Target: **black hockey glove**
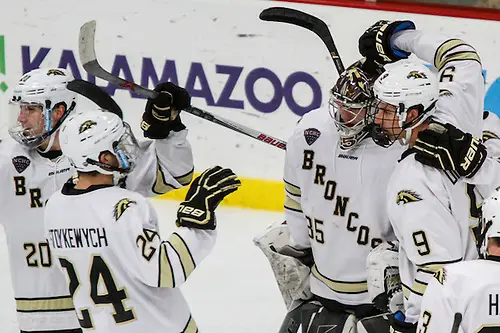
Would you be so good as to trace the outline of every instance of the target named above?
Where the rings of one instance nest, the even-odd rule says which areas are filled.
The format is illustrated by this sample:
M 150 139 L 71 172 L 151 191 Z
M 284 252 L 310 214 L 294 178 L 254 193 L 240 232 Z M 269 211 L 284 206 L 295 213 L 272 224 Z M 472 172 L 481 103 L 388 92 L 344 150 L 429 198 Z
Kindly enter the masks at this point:
M 391 44 L 391 39 L 394 33 L 405 30 L 415 30 L 415 24 L 410 21 L 394 21 L 394 22 L 382 20 L 377 22 L 365 31 L 359 39 L 358 45 L 360 54 L 367 58 L 382 64 L 389 63 L 408 58 L 411 53 L 394 48 Z
M 186 128 L 182 123 L 179 115 L 180 111 L 189 107 L 191 98 L 188 92 L 184 89 L 170 82 L 158 84 L 153 91 L 159 92 L 159 96 L 153 99 L 148 99 L 142 118 L 141 126 L 145 137 L 152 139 L 165 139 L 171 131 L 178 132 Z
M 487 156 L 487 152 L 485 147 L 478 138 L 474 137 L 470 134 L 462 131 L 450 124 L 443 125 L 439 123 L 431 123 L 427 129 L 419 133 L 414 147 L 417 151 L 415 157 L 416 160 L 423 164 L 444 170 L 455 171 L 462 177 L 471 178 L 479 171 Z
M 232 170 L 216 166 L 205 171 L 198 177 L 194 180 L 189 189 L 186 196 L 185 201 L 180 204 L 177 214 L 177 218 L 176 225 L 191 228 L 215 230 L 216 224 L 216 219 L 214 211 L 219 204 L 226 196 L 235 191 L 242 184 Z
M 398 312 L 389 317 L 390 329 L 390 333 L 416 333 L 417 325 L 416 323 L 414 324 L 406 322 L 403 321 L 404 315 L 400 312 Z

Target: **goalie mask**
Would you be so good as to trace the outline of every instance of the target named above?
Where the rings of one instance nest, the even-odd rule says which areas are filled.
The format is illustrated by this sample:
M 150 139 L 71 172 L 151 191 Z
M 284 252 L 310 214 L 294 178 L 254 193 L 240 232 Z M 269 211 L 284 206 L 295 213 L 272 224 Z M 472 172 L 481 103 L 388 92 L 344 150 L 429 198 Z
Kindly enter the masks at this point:
M 489 198 L 484 200 L 481 210 L 481 216 L 479 221 L 481 229 L 481 233 L 477 241 L 479 253 L 481 257 L 486 258 L 489 256 L 488 249 L 488 240 L 491 238 L 500 238 L 500 192 L 498 187 Z
M 373 94 L 371 88 L 373 81 L 380 72 L 376 73 L 373 77 L 364 70 L 365 61 L 363 59 L 353 64 L 341 74 L 336 83 L 330 91 L 329 110 L 340 135 L 339 147 L 343 150 L 348 150 L 354 147 L 369 134 L 367 118 L 365 117 L 369 104 L 373 98 Z
M 139 145 L 128 124 L 115 114 L 101 110 L 90 110 L 92 111 L 79 112 L 69 117 L 60 130 L 60 142 L 62 151 L 71 161 L 76 170 L 80 172 L 91 172 L 96 171 L 102 174 L 113 175 L 115 185 L 122 178 L 133 170 L 140 154 Z M 109 164 L 101 162 L 101 156 L 105 153 L 109 153 L 113 155 L 116 160 Z
M 402 60 L 385 66 L 386 71 L 376 80 L 373 86 L 373 91 L 375 98 L 370 106 L 367 116 L 369 122 L 373 123 L 372 130 L 372 138 L 375 143 L 383 147 L 388 147 L 398 140 L 403 144 L 408 144 L 413 129 L 422 123 L 434 113 L 439 94 L 439 88 L 436 76 L 423 64 L 415 63 L 406 60 Z M 409 121 L 407 113 L 413 110 L 417 110 L 417 116 Z
M 75 79 L 69 72 L 64 69 L 36 69 L 23 75 L 14 89 L 12 98 L 9 103 L 9 123 L 8 132 L 13 139 L 24 146 L 30 149 L 36 148 L 49 138 L 52 138 L 46 150 L 47 152 L 52 145 L 54 139 L 53 134 L 57 131 L 64 120 L 76 106 L 76 94 L 66 88 L 67 83 Z M 55 112 L 63 112 L 61 116 L 55 117 Z M 64 111 L 60 110 L 60 105 L 64 105 Z

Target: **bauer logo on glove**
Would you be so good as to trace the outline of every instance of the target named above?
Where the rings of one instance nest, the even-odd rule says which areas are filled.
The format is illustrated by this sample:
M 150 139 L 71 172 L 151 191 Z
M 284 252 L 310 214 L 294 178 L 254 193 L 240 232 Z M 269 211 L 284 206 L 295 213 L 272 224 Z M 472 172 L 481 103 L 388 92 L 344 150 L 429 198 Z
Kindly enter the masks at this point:
M 222 200 L 231 193 L 237 190 L 241 183 L 232 170 L 216 166 L 205 171 L 198 177 L 194 180 L 189 189 L 184 202 L 180 204 L 177 214 L 176 226 L 183 227 L 214 230 L 216 226 L 215 210 Z

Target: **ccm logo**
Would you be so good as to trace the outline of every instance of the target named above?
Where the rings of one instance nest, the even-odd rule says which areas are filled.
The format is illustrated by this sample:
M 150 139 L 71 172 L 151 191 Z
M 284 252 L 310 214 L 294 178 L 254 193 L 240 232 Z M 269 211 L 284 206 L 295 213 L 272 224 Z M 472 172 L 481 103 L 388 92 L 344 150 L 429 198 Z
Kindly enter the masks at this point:
M 200 217 L 205 213 L 203 210 L 192 208 L 194 207 L 185 206 L 181 205 L 179 208 L 178 212 L 180 212 L 188 215 L 192 215 L 196 217 Z
M 470 146 L 465 157 L 465 160 L 462 164 L 461 162 L 461 166 L 464 170 L 468 170 L 474 158 L 478 148 L 479 141 L 477 138 L 473 138 Z

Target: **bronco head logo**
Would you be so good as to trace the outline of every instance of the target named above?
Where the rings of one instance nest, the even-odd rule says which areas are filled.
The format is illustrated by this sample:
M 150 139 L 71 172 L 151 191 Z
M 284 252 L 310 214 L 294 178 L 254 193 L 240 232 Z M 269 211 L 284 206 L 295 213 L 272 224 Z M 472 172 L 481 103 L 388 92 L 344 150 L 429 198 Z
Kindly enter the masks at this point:
M 48 77 L 49 76 L 52 75 L 56 75 L 65 76 L 67 75 L 62 71 L 58 69 L 49 69 L 47 72 Z
M 131 205 L 136 204 L 136 201 L 131 200 L 126 198 L 123 198 L 115 205 L 114 210 L 114 216 L 116 221 L 118 221 L 118 220 L 123 214 Z
M 427 75 L 425 73 L 416 71 L 411 71 L 407 76 L 408 80 L 409 78 L 420 79 L 427 79 Z
M 84 132 L 94 126 L 98 124 L 97 123 L 91 120 L 87 120 L 80 126 L 79 130 L 79 134 L 83 133 Z

